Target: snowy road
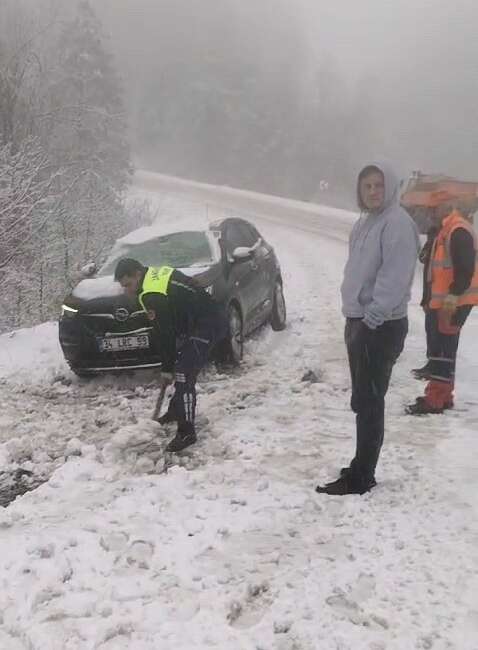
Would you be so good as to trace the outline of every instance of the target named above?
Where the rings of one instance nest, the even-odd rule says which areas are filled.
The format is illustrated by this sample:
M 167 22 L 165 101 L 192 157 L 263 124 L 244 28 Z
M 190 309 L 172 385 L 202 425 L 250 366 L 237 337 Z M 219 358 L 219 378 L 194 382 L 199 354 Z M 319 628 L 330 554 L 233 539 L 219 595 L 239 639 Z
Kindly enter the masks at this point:
M 416 419 L 403 415 L 403 407 L 423 386 L 410 379 L 409 369 L 423 359 L 422 317 L 416 304 L 411 310 L 411 334 L 396 370 L 389 397 L 386 442 L 377 477 L 380 487 L 364 497 L 332 498 L 314 494 L 315 484 L 335 475 L 353 452 L 353 418 L 348 408 L 349 388 L 338 293 L 351 214 L 181 183 L 149 175 L 141 188 L 159 193 L 164 211 L 173 207 L 186 219 L 218 216 L 231 212 L 249 215 L 278 250 L 284 274 L 290 326 L 281 334 L 264 329 L 248 343 L 244 367 L 234 376 L 218 375 L 210 369 L 201 380 L 200 411 L 203 424 L 198 445 L 165 473 L 161 451 L 127 455 L 124 443 L 156 440 L 160 428 L 149 421 L 155 393 L 151 376 L 102 378 L 83 385 L 66 372 L 57 348 L 55 327 L 49 324 L 0 339 L 0 470 L 13 462 L 51 479 L 0 512 L 0 650 L 184 650 L 214 648 L 221 650 L 478 650 L 478 614 L 477 441 L 478 323 L 475 313 L 466 328 L 460 358 L 457 409 L 444 416 Z M 313 370 L 321 381 L 312 384 L 300 381 L 306 371 Z

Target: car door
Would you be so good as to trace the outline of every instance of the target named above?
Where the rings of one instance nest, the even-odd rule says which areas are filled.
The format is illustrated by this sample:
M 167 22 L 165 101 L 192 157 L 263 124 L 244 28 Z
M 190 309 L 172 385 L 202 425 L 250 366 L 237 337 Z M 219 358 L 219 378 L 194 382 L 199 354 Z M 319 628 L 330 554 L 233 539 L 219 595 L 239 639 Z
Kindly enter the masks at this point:
M 252 315 L 257 306 L 258 299 L 256 286 L 257 284 L 257 272 L 258 268 L 254 257 L 244 260 L 233 260 L 233 251 L 239 247 L 251 247 L 250 234 L 243 228 L 241 223 L 237 222 L 232 222 L 227 225 L 224 238 L 225 251 L 227 257 L 226 262 L 228 270 L 228 277 L 230 289 L 233 295 L 237 295 L 243 309 L 244 327 L 248 330 Z
M 255 281 L 255 307 L 256 311 L 255 316 L 261 323 L 264 319 L 265 315 L 269 313 L 271 306 L 272 289 L 274 285 L 275 275 L 275 265 L 271 247 L 264 240 L 252 224 L 243 223 L 250 233 L 250 240 L 254 249 L 254 259 L 257 267 Z

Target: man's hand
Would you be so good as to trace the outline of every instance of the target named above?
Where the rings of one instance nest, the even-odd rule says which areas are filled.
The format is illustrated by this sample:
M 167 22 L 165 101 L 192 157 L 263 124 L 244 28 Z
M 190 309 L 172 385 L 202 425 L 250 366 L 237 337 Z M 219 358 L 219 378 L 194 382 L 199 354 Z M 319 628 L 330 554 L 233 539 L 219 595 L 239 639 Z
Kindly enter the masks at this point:
M 356 347 L 364 347 L 373 341 L 375 334 L 375 330 L 369 328 L 362 319 L 361 321 L 353 321 L 349 330 L 347 327 L 346 334 L 346 343 Z
M 361 326 L 359 331 L 359 335 L 361 339 L 367 342 L 371 340 L 374 336 L 375 332 L 375 330 L 371 328 L 366 324 L 364 320 L 362 320 L 360 324 Z
M 174 379 L 174 377 L 173 373 L 160 372 L 160 376 L 159 380 L 161 386 L 168 386 L 173 383 Z
M 456 311 L 457 307 L 458 300 L 458 296 L 452 294 L 448 294 L 445 298 L 442 307 L 443 311 L 449 314 L 452 314 Z

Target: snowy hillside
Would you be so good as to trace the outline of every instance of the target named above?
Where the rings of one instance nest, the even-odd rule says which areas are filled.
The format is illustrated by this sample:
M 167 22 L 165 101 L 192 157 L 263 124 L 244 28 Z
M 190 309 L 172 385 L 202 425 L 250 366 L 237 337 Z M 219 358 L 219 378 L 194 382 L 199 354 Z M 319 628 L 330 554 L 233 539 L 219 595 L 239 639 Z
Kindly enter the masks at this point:
M 354 418 L 348 407 L 349 385 L 339 294 L 351 213 L 143 174 L 135 191 L 158 202 L 158 219 L 179 224 L 211 220 L 229 213 L 248 217 L 275 247 L 283 270 L 289 321 L 284 333 L 263 328 L 247 344 L 244 365 L 235 373 L 220 376 L 212 367 L 200 378 L 198 443 L 167 466 L 161 449 L 171 436 L 150 420 L 156 392 L 153 373 L 101 378 L 82 383 L 69 372 L 62 358 L 54 322 L 0 337 L 0 471 L 22 468 L 47 481 L 0 511 L 0 650 L 477 650 L 478 646 L 478 536 L 476 496 L 478 484 L 478 313 L 473 314 L 465 327 L 459 356 L 456 409 L 443 415 L 414 418 L 403 414 L 403 406 L 423 391 L 423 385 L 410 377 L 410 368 L 422 364 L 425 346 L 418 273 L 406 349 L 397 366 L 389 395 L 385 445 L 377 474 L 378 487 L 366 496 L 330 497 L 314 493 L 315 484 L 334 477 L 353 454 Z M 310 369 L 318 377 L 315 383 L 301 380 Z

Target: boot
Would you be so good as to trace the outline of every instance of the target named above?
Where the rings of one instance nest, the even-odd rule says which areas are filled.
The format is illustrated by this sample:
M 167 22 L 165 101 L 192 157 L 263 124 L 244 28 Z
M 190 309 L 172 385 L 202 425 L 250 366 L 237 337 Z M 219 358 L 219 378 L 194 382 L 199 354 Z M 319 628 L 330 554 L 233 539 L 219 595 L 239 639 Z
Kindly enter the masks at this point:
M 340 477 L 345 477 L 348 475 L 350 475 L 353 470 L 350 466 L 346 467 L 342 467 L 340 471 Z M 370 478 L 370 483 L 371 487 L 375 487 L 377 485 L 376 480 L 374 475 L 371 480 Z
M 430 369 L 429 362 L 427 362 L 424 366 L 420 368 L 416 368 L 411 370 L 411 373 L 416 379 L 421 380 L 427 380 L 429 379 Z
M 453 395 L 454 383 L 449 381 L 430 380 L 425 389 L 425 395 L 416 399 L 415 403 L 406 407 L 406 413 L 413 415 L 434 414 L 441 414 L 448 408 L 453 408 Z
M 448 401 L 442 406 L 434 406 L 427 401 L 426 397 L 421 396 L 417 398 L 415 402 L 409 405 L 405 409 L 406 414 L 414 415 L 437 414 L 442 414 L 445 410 L 453 408 L 453 400 Z
M 322 493 L 330 495 L 339 495 L 341 496 L 349 494 L 364 494 L 376 486 L 376 481 L 372 479 L 368 481 L 363 480 L 359 480 L 348 472 L 335 481 L 328 483 L 324 486 L 317 486 L 315 491 L 318 493 Z
M 453 401 L 454 381 L 444 381 L 430 380 L 425 389 L 425 399 L 428 404 L 435 408 L 440 408 L 444 409 L 453 406 Z
M 174 439 L 170 441 L 166 448 L 166 451 L 175 453 L 180 451 L 195 443 L 197 440 L 194 425 L 187 423 L 179 423 L 178 426 L 178 430 Z

